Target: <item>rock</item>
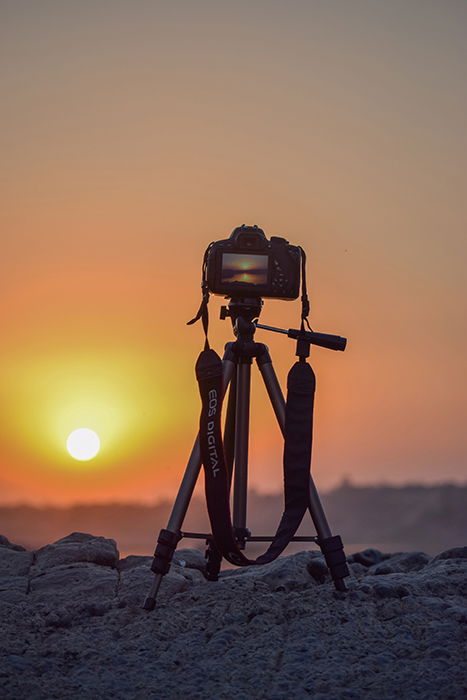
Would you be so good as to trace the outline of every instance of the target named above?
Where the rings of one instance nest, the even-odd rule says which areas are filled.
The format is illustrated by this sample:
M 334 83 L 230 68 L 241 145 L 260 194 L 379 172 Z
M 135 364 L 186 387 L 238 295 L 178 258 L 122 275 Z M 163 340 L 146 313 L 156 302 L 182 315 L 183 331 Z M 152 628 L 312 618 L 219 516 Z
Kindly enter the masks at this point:
M 0 547 L 0 576 L 23 576 L 27 575 L 32 564 L 33 560 L 33 553 L 4 547 Z
M 388 583 L 376 583 L 373 589 L 377 597 L 382 598 L 389 598 L 398 597 L 396 588 Z
M 150 568 L 153 560 L 152 556 L 130 555 L 125 558 L 119 560 L 117 564 L 117 568 L 120 572 L 123 571 L 142 566 L 147 566 L 145 567 Z
M 352 574 L 358 578 L 360 578 L 367 574 L 368 568 L 366 567 L 362 564 L 358 562 L 349 562 L 348 564 L 350 570 Z
M 395 585 L 391 583 L 381 583 L 379 582 L 374 584 L 373 590 L 376 596 L 380 598 L 402 598 L 411 594 L 408 588 L 402 585 Z
M 232 569 L 221 573 L 221 578 L 231 577 L 232 578 L 249 578 L 253 580 L 265 583 L 273 590 L 278 591 L 287 591 L 304 588 L 314 584 L 314 580 L 310 574 L 307 567 L 316 557 L 321 557 L 321 553 L 316 551 L 306 551 L 293 555 L 283 556 L 270 563 L 260 566 L 251 566 L 238 569 Z
M 118 587 L 117 594 L 120 604 L 136 606 L 141 608 L 145 599 L 154 580 L 154 574 L 150 569 L 146 562 L 122 571 L 120 575 L 120 581 Z M 172 598 L 175 594 L 188 589 L 192 583 L 189 578 L 182 575 L 176 571 L 174 566 L 164 577 L 158 597 L 159 604 L 167 599 Z
M 399 598 L 403 598 L 410 595 L 411 593 L 410 589 L 406 586 L 402 585 L 398 585 L 396 588 L 397 593 Z
M 420 580 L 420 585 L 424 585 L 426 591 L 433 595 L 467 595 L 467 577 L 465 576 L 466 566 L 466 561 L 461 558 L 449 558 L 441 559 L 435 557 L 421 572 Z
M 467 608 L 463 587 L 467 571 L 467 559 L 461 556 L 438 557 L 419 567 L 426 560 L 411 553 L 365 555 L 366 564 L 349 562 L 360 578 L 347 578 L 349 593 L 335 595 L 320 552 L 306 552 L 285 556 L 268 565 L 225 571 L 217 582 L 207 582 L 198 566 L 202 563 L 198 553 L 184 552 L 185 567 L 175 562 L 161 584 L 155 611 L 147 612 L 141 607 L 155 576 L 150 569 L 152 557 L 127 557 L 112 567 L 108 558 L 87 561 L 86 544 L 98 548 L 100 539 L 88 535 L 83 542 L 54 542 L 54 552 L 65 546 L 64 563 L 50 554 L 50 567 L 31 566 L 28 570 L 9 559 L 11 575 L 0 577 L 0 684 L 3 700 L 62 698 L 117 698 L 121 700 L 195 699 L 248 700 L 253 697 L 283 698 L 397 698 L 402 694 L 405 700 L 448 698 L 458 700 L 465 697 L 464 636 Z M 387 562 L 399 571 L 375 574 L 375 568 Z M 324 575 L 325 584 L 316 583 Z M 12 555 L 26 553 L 9 550 Z
M 4 535 L 0 535 L 0 547 L 4 547 L 17 551 L 26 551 L 25 548 L 20 545 L 15 544 L 10 542 L 8 538 Z
M 450 605 L 446 610 L 446 616 L 453 618 L 458 622 L 463 624 L 467 623 L 467 607 L 464 605 Z
M 196 585 L 200 583 L 205 583 L 206 579 L 203 572 L 197 569 L 193 568 L 186 567 L 182 567 L 173 563 L 170 570 L 180 575 L 188 581 L 192 585 Z
M 319 583 L 324 583 L 327 578 L 328 580 L 330 576 L 328 568 L 324 559 L 324 557 L 315 557 L 307 563 L 307 568 L 308 572 L 313 578 L 313 579 Z
M 456 547 L 445 551 L 441 553 L 434 557 L 433 561 L 448 559 L 467 559 L 467 545 L 462 547 Z
M 0 575 L 0 601 L 3 601 L 16 604 L 25 600 L 29 587 L 28 577 L 12 575 L 6 576 Z
M 408 553 L 398 553 L 393 555 L 381 562 L 371 566 L 368 569 L 368 573 L 378 575 L 411 571 L 417 571 L 425 567 L 432 558 L 423 552 L 410 552 Z
M 443 647 L 432 647 L 429 653 L 431 658 L 449 658 L 450 654 L 449 650 Z
M 32 663 L 30 659 L 23 657 L 25 656 L 14 654 L 10 654 L 5 656 L 3 660 L 6 669 L 11 669 L 15 673 L 23 673 L 31 670 Z
M 28 575 L 30 571 L 33 560 L 33 553 L 22 549 L 15 549 L 5 546 L 0 546 L 0 600 L 3 601 L 17 604 L 23 601 L 29 590 L 29 580 Z
M 36 551 L 34 567 L 38 573 L 54 567 L 70 563 L 83 562 L 93 563 L 103 566 L 115 567 L 120 557 L 114 540 L 83 533 L 75 532 L 59 540 Z
M 353 554 L 348 557 L 349 563 L 356 562 L 366 567 L 369 567 L 375 564 L 379 563 L 391 555 L 384 554 L 378 550 L 374 549 L 367 549 L 360 552 Z
M 176 550 L 173 559 L 174 563 L 186 568 L 196 569 L 204 573 L 206 565 L 206 560 L 203 552 L 192 549 L 179 549 L 181 550 Z
M 30 595 L 36 601 L 50 601 L 53 606 L 64 601 L 75 603 L 85 601 L 90 603 L 95 599 L 105 598 L 112 599 L 115 595 L 118 579 L 118 572 L 111 568 L 83 562 L 77 562 L 70 564 L 57 565 L 45 572 L 32 567 L 33 574 L 30 581 Z

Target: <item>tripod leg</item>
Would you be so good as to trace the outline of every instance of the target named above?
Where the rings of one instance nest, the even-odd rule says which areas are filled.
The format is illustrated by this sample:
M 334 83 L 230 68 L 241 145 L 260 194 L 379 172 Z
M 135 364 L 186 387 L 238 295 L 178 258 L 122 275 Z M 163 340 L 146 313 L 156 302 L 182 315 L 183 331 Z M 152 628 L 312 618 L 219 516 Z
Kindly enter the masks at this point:
M 239 547 L 244 549 L 247 533 L 246 529 L 247 497 L 248 455 L 249 429 L 249 417 L 251 370 L 251 358 L 241 358 L 237 369 L 235 428 L 235 460 L 233 506 L 233 523 L 239 542 Z
M 273 367 L 271 358 L 267 350 L 265 353 L 257 358 L 257 363 L 266 387 L 267 392 L 269 397 L 281 431 L 284 437 L 285 429 L 285 400 L 277 376 Z
M 197 437 L 186 468 L 166 529 L 161 531 L 159 535 L 151 569 L 156 574 L 149 593 L 144 603 L 144 609 L 151 610 L 155 607 L 157 593 L 163 577 L 169 570 L 173 555 L 180 538 L 180 531 L 201 467 L 201 458 L 199 442 L 199 437 Z
M 230 384 L 226 415 L 224 435 L 224 448 L 230 479 L 232 479 L 234 458 L 235 442 L 235 424 L 236 402 L 237 373 L 234 371 Z
M 343 579 L 348 573 L 342 542 L 340 536 L 332 536 L 331 531 L 314 482 L 310 473 L 309 488 L 309 509 L 318 537 L 318 543 L 324 556 L 337 590 L 345 591 L 346 587 Z M 262 376 L 281 431 L 285 438 L 285 400 L 281 388 L 274 370 L 269 352 L 265 353 L 257 358 L 257 363 Z
M 193 447 L 166 529 L 161 530 L 158 539 L 153 561 L 151 568 L 155 575 L 153 583 L 143 605 L 144 609 L 151 610 L 155 607 L 157 594 L 163 577 L 168 571 L 177 545 L 181 537 L 180 531 L 198 478 L 202 463 L 198 436 Z M 229 360 L 224 360 L 223 374 L 224 392 L 226 391 L 235 369 L 235 364 Z

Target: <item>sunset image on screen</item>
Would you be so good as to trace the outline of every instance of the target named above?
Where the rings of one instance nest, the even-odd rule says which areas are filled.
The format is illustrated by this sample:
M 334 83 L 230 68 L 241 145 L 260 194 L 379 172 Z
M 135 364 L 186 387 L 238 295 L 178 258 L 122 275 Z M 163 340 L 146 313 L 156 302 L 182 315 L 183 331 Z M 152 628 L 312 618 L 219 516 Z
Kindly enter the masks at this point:
M 222 253 L 222 262 L 221 283 L 244 283 L 252 285 L 266 285 L 268 280 L 268 263 L 269 259 L 267 255 L 244 254 L 245 253 L 232 254 Z

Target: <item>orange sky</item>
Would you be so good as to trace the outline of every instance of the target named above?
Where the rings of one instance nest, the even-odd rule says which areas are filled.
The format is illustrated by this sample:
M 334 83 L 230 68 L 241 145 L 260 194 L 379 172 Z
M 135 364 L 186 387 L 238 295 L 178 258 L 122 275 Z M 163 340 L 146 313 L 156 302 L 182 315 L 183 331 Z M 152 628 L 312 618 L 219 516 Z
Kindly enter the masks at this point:
M 0 479 L 3 501 L 66 502 L 158 498 L 175 493 L 195 435 L 199 409 L 193 366 L 202 344 L 201 328 L 184 325 L 198 308 L 201 259 L 206 246 L 242 223 L 260 224 L 268 235 L 282 235 L 307 250 L 313 328 L 350 338 L 345 354 L 316 349 L 311 356 L 318 380 L 313 468 L 319 488 L 331 488 L 346 475 L 358 483 L 465 480 L 465 411 L 466 97 L 465 84 L 467 7 L 458 2 L 309 2 L 169 3 L 104 1 L 67 4 L 47 1 L 1 4 L 2 181 Z M 254 378 L 250 483 L 260 490 L 273 491 L 281 486 L 281 444 L 259 380 Z M 66 453 L 65 440 L 72 428 L 93 427 L 102 437 L 101 453 L 91 462 L 76 462 Z M 266 301 L 261 320 L 270 325 L 297 327 L 300 308 L 297 302 Z M 281 381 L 295 358 L 290 339 L 258 331 L 257 338 L 269 345 Z M 219 297 L 211 300 L 211 339 L 219 352 L 232 335 L 228 323 L 218 320 Z

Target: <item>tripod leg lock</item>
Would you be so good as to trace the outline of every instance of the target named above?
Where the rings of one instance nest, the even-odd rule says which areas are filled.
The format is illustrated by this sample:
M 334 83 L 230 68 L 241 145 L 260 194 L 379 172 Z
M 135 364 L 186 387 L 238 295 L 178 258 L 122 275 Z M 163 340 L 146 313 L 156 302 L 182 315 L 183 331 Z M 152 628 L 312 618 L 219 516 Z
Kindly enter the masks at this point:
M 326 538 L 317 540 L 323 554 L 333 580 L 337 589 L 343 591 L 347 590 L 342 579 L 348 576 L 349 572 L 343 547 L 341 536 L 337 535 Z
M 174 553 L 178 543 L 182 537 L 181 532 L 173 532 L 166 529 L 162 529 L 159 535 L 156 548 L 154 554 L 154 558 L 151 567 L 152 571 L 157 574 L 165 575 L 169 570 Z
M 235 530 L 235 536 L 238 542 L 243 546 L 244 546 L 247 539 L 251 536 L 251 532 L 248 528 L 244 527 L 236 527 Z

